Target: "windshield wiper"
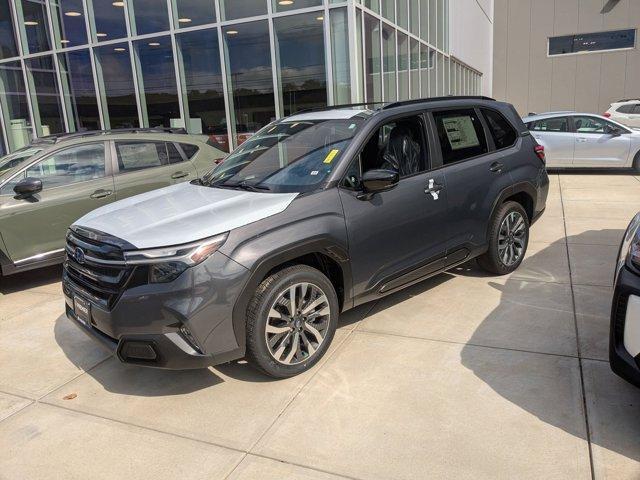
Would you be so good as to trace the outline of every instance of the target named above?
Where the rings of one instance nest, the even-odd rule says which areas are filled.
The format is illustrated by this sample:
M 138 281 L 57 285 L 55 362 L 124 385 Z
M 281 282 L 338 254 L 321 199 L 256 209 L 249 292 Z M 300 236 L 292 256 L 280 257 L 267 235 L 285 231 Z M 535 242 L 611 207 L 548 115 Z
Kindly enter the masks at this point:
M 260 192 L 261 191 L 271 191 L 270 187 L 264 185 L 256 184 L 251 184 L 246 181 L 241 181 L 241 182 L 229 184 L 225 183 L 216 186 L 231 188 L 236 188 L 248 191 Z

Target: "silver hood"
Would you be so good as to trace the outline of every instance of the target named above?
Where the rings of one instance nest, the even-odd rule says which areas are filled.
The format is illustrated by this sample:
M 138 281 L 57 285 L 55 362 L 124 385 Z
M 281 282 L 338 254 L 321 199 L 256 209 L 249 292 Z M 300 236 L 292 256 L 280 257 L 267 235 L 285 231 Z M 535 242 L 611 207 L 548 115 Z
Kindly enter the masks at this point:
M 76 221 L 74 225 L 89 228 L 118 237 L 141 249 L 180 245 L 216 235 L 254 222 L 284 211 L 298 194 L 294 193 L 277 194 L 215 188 L 193 185 L 187 182 L 124 199 L 94 210 Z

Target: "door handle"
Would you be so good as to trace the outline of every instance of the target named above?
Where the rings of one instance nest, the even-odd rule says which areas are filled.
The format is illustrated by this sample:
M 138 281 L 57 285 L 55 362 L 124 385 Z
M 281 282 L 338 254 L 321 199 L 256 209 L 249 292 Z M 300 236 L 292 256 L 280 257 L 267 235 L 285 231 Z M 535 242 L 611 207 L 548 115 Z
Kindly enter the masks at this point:
M 172 179 L 177 179 L 186 177 L 190 174 L 188 172 L 180 171 L 173 173 L 171 176 Z
M 492 163 L 489 169 L 492 172 L 497 173 L 501 173 L 505 165 L 499 162 L 495 162 L 493 163 Z
M 99 199 L 107 197 L 113 194 L 113 191 L 109 190 L 99 189 L 94 192 L 94 193 L 90 195 L 90 198 L 95 199 Z
M 436 183 L 434 179 L 429 179 L 427 187 L 425 189 L 425 194 L 431 194 L 431 195 L 434 200 L 438 200 L 440 192 L 444 189 L 444 186 L 440 184 Z
M 584 143 L 588 141 L 588 139 L 583 137 L 579 137 L 581 138 L 577 138 L 577 142 L 582 143 Z

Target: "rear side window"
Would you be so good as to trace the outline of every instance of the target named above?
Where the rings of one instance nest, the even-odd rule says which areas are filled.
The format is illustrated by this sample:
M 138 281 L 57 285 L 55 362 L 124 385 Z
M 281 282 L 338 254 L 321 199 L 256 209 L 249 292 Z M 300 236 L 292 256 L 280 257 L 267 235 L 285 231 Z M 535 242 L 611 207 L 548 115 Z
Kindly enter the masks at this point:
M 616 111 L 620 113 L 630 114 L 634 113 L 635 105 L 633 104 L 627 104 L 619 107 Z
M 551 118 L 535 121 L 529 129 L 533 131 L 554 132 L 568 132 L 569 130 L 567 117 L 560 117 L 556 118 Z
M 180 143 L 180 146 L 182 149 L 187 158 L 189 159 L 193 158 L 198 151 L 200 149 L 196 146 L 191 144 Z
M 495 111 L 486 109 L 481 109 L 482 113 L 486 119 L 489 130 L 493 138 L 495 145 L 498 150 L 510 147 L 515 144 L 517 137 L 517 133 L 508 121 L 499 113 Z
M 184 158 L 177 148 L 173 143 L 165 143 L 166 147 L 168 158 L 170 164 L 174 164 L 179 163 L 184 161 Z
M 125 172 L 134 171 L 167 165 L 169 164 L 169 157 L 165 142 L 116 142 L 117 157 L 120 171 Z
M 484 154 L 488 152 L 487 144 L 482 125 L 474 109 L 465 109 L 463 110 L 455 110 L 434 112 L 433 115 L 435 121 L 440 143 L 444 165 L 457 162 Z

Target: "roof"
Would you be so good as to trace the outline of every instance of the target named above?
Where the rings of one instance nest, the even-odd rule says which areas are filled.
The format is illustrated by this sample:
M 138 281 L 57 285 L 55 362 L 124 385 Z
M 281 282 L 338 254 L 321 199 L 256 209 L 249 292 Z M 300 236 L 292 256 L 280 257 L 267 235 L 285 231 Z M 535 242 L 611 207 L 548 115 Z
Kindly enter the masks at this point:
M 523 122 L 527 122 L 559 116 L 574 115 L 595 115 L 591 113 L 581 113 L 573 111 L 556 111 L 554 112 L 549 112 L 538 114 L 533 114 L 523 117 Z
M 349 119 L 362 114 L 370 115 L 374 112 L 370 109 L 356 108 L 337 108 L 339 109 L 324 110 L 295 114 L 284 119 L 286 122 L 295 122 L 313 120 L 336 120 Z

